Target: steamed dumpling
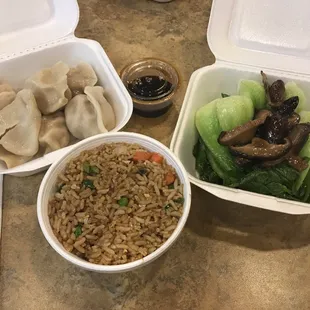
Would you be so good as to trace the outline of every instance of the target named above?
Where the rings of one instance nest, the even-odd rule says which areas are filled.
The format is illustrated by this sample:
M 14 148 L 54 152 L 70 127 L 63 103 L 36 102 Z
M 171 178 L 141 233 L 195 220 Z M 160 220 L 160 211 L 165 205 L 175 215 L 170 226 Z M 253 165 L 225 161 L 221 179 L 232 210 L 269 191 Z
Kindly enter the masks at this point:
M 39 110 L 44 114 L 50 114 L 60 109 L 65 106 L 72 97 L 72 95 L 67 83 L 67 74 L 69 71 L 69 66 L 63 62 L 59 62 L 50 68 L 44 69 L 36 73 L 25 82 L 25 88 L 31 89 L 36 99 Z
M 39 135 L 39 141 L 40 147 L 43 153 L 46 154 L 59 149 L 65 147 L 69 144 L 70 134 L 66 126 L 64 114 L 63 112 L 57 112 L 47 116 L 42 117 L 41 127 Z
M 115 115 L 112 107 L 108 101 L 106 99 L 104 95 L 104 90 L 103 88 L 99 86 L 94 86 L 96 87 L 86 87 L 84 91 L 88 98 L 93 104 L 98 103 L 100 107 L 101 111 L 102 120 L 105 126 L 108 131 L 112 130 L 115 126 Z
M 14 90 L 11 86 L 11 85 L 4 83 L 0 83 L 0 93 L 7 91 L 14 91 Z
M 1 146 L 0 147 L 0 161 L 3 161 L 8 169 L 24 164 L 32 158 L 31 156 L 21 156 L 13 154 L 9 152 Z
M 98 104 L 93 105 L 89 100 L 86 95 L 81 94 L 74 97 L 67 105 L 65 109 L 65 116 L 66 124 L 68 128 L 72 135 L 78 139 L 82 139 L 101 133 L 108 132 L 102 121 L 101 112 L 100 108 Z
M 114 128 L 115 126 L 115 116 L 112 108 L 105 98 L 103 88 L 99 86 L 93 87 L 86 87 L 85 90 L 86 95 L 81 94 L 74 97 L 68 104 L 65 109 L 65 115 L 67 127 L 74 137 L 79 139 L 83 139 L 100 133 L 104 133 Z
M 8 84 L 0 84 L 0 110 L 11 103 L 12 103 L 16 96 L 16 94 L 12 87 Z
M 98 79 L 95 72 L 92 67 L 92 66 L 86 63 L 81 63 L 76 66 L 77 67 L 70 68 L 70 69 L 67 75 L 68 81 L 68 85 L 74 95 L 81 94 L 84 90 L 86 86 L 93 86 L 97 83 Z
M 16 155 L 27 156 L 33 156 L 38 152 L 39 144 L 38 139 L 41 123 L 41 114 L 37 106 L 33 93 L 28 89 L 24 89 L 17 93 L 15 100 L 10 104 L 2 109 L 0 112 L 0 137 L 1 135 L 0 143 L 6 150 Z

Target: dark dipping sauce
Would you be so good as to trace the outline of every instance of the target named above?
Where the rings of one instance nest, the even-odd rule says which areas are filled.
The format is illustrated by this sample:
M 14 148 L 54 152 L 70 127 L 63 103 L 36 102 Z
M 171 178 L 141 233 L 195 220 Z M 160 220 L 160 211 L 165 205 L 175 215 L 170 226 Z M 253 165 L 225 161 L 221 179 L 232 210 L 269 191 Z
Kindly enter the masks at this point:
M 148 101 L 152 100 L 156 100 L 164 97 L 171 93 L 173 89 L 171 83 L 160 76 L 153 76 L 145 76 L 137 78 L 129 82 L 127 86 L 128 90 L 134 95 L 142 100 Z

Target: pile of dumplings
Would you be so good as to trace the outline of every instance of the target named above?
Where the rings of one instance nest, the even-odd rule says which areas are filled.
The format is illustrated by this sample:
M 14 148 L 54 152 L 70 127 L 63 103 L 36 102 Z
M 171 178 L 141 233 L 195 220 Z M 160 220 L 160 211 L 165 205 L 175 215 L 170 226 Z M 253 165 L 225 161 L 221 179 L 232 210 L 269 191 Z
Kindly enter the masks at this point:
M 86 63 L 81 63 L 72 68 L 62 62 L 58 62 L 54 66 L 39 71 L 25 81 L 24 88 L 17 92 L 8 84 L 0 84 L 0 159 L 10 168 L 20 165 L 28 161 L 67 146 L 76 138 L 80 140 L 101 133 L 108 132 L 114 128 L 116 122 L 113 108 L 106 99 L 104 89 L 96 85 L 98 81 L 96 74 L 92 67 Z

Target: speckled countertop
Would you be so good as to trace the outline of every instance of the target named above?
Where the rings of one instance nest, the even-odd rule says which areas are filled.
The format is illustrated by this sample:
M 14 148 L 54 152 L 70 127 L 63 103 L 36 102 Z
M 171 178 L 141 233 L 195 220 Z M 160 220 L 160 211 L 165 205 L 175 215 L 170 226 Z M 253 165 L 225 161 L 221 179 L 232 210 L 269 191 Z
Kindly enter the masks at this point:
M 118 275 L 104 275 L 87 272 L 76 268 L 65 261 L 51 249 L 41 233 L 36 216 L 36 196 L 43 174 L 25 178 L 5 177 L 4 189 L 3 232 L 1 246 L 0 309 L 7 310 L 31 309 L 88 310 L 106 309 L 117 310 L 143 310 L 147 309 L 176 310 L 243 309 L 298 310 L 310 309 L 310 217 L 284 215 L 222 201 L 194 187 L 192 209 L 184 232 L 169 252 L 150 265 L 134 272 Z M 161 141 L 168 145 L 174 129 L 190 75 L 193 71 L 214 61 L 206 41 L 205 36 L 211 4 L 211 0 L 176 0 L 166 5 L 144 0 L 79 0 L 81 15 L 77 36 L 95 39 L 102 44 L 117 70 L 137 58 L 153 56 L 165 59 L 177 67 L 181 75 L 181 86 L 173 109 L 167 115 L 152 120 L 133 116 L 125 130 L 144 133 Z

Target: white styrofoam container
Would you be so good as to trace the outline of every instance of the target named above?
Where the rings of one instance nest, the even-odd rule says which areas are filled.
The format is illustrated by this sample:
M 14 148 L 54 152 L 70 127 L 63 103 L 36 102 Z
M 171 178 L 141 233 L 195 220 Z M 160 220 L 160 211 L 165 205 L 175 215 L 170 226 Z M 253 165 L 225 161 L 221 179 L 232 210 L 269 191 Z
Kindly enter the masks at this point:
M 166 252 L 177 239 L 182 231 L 189 215 L 191 202 L 191 188 L 186 171 L 178 158 L 165 146 L 161 143 L 149 137 L 140 134 L 125 132 L 111 133 L 97 135 L 86 139 L 73 146 L 71 150 L 55 161 L 48 170 L 43 179 L 39 191 L 37 201 L 37 214 L 40 226 L 45 237 L 54 250 L 64 258 L 75 265 L 84 269 L 101 273 L 113 273 L 129 271 L 139 268 L 148 264 L 156 259 Z M 118 143 L 116 142 L 136 143 L 148 150 L 162 154 L 166 160 L 175 170 L 183 186 L 183 193 L 184 198 L 183 213 L 175 229 L 172 234 L 166 242 L 154 252 L 139 260 L 124 264 L 112 266 L 110 265 L 99 265 L 88 262 L 65 250 L 61 243 L 57 239 L 52 230 L 48 215 L 48 202 L 55 190 L 55 184 L 58 176 L 64 169 L 67 163 L 83 151 L 92 149 L 106 143 Z
M 116 126 L 112 131 L 120 131 L 125 125 L 131 116 L 133 108 L 132 100 L 105 52 L 99 43 L 93 40 L 79 39 L 73 35 L 79 19 L 79 8 L 76 0 L 1 0 L 0 7 L 0 79 L 10 83 L 15 88 L 22 88 L 26 78 L 43 68 L 51 66 L 57 62 L 62 61 L 72 66 L 84 61 L 92 65 L 98 77 L 98 82 L 105 90 L 109 101 L 112 105 L 116 115 Z M 20 176 L 32 174 L 44 169 L 59 158 L 73 146 L 69 146 L 9 170 L 0 165 L 0 174 L 12 174 Z
M 180 159 L 189 174 L 190 182 L 223 199 L 247 205 L 290 214 L 310 214 L 310 204 L 291 201 L 208 183 L 198 179 L 195 169 L 195 160 L 192 154 L 193 147 L 198 137 L 194 122 L 196 110 L 214 99 L 219 98 L 221 93 L 236 94 L 239 79 L 250 79 L 261 81 L 260 70 L 264 70 L 271 81 L 277 78 L 281 78 L 285 81 L 295 81 L 303 90 L 307 98 L 310 98 L 310 18 L 310 0 L 285 1 L 281 0 L 213 0 L 213 4 L 209 24 L 207 37 L 209 45 L 216 58 L 215 64 L 197 70 L 191 77 L 178 121 L 171 144 L 171 149 Z

